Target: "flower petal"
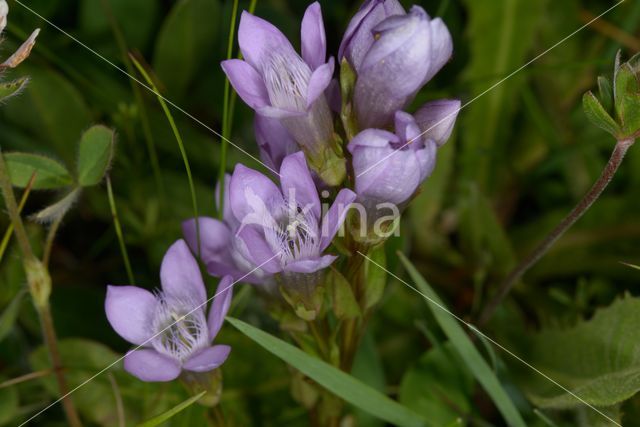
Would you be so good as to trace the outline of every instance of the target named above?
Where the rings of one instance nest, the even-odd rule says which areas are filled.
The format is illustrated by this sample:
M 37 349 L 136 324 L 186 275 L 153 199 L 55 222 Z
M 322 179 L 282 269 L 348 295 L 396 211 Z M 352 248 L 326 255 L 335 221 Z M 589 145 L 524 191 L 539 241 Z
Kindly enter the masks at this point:
M 279 170 L 284 157 L 299 150 L 295 141 L 283 125 L 280 120 L 264 116 L 256 113 L 254 121 L 254 127 L 256 140 L 260 148 L 261 158 L 268 166 L 275 170 Z
M 153 335 L 150 327 L 156 307 L 157 302 L 152 293 L 142 288 L 131 286 L 113 286 L 109 285 L 107 290 L 107 294 L 105 302 L 105 310 L 108 321 L 117 333 L 122 337 L 129 342 L 137 345 L 141 345 L 150 339 Z
M 275 252 L 267 243 L 262 235 L 252 226 L 246 226 L 241 229 L 237 235 L 245 243 L 247 250 L 247 256 L 251 258 L 252 263 L 256 267 L 260 266 L 260 269 L 272 274 L 278 273 L 282 270 Z
M 310 108 L 315 101 L 321 96 L 322 96 L 330 84 L 333 76 L 334 68 L 334 59 L 332 56 L 327 63 L 320 66 L 312 73 L 309 83 L 307 94 L 307 108 Z
M 220 264 L 229 266 L 229 268 L 235 268 L 231 252 L 232 248 L 231 243 L 232 236 L 231 232 L 226 224 L 216 219 L 207 217 L 199 217 L 197 223 L 200 233 L 200 257 L 208 269 L 210 264 Z M 198 244 L 196 230 L 196 219 L 190 219 L 182 223 L 182 229 L 184 237 L 189 247 L 194 254 L 198 255 Z
M 352 191 L 348 189 L 341 189 L 334 202 L 325 215 L 322 222 L 321 241 L 320 250 L 323 251 L 327 248 L 342 225 L 344 221 L 349 208 L 356 198 L 356 194 Z
M 241 17 L 238 32 L 238 42 L 242 53 L 247 62 L 253 66 L 256 70 L 262 70 L 264 63 L 275 49 L 285 49 L 294 51 L 289 41 L 280 30 L 267 21 L 251 14 L 243 10 Z
M 424 133 L 424 139 L 433 139 L 438 146 L 442 146 L 450 137 L 454 127 L 456 119 L 461 107 L 461 102 L 458 100 L 452 100 L 444 99 L 427 103 L 418 110 L 414 115 L 417 123 Z
M 204 304 L 206 300 L 206 292 L 200 269 L 196 261 L 184 240 L 180 239 L 171 246 L 165 255 L 162 262 L 160 273 L 162 288 L 169 295 L 188 298 L 194 302 L 194 308 L 199 305 Z
M 231 208 L 237 220 L 241 223 L 249 215 L 259 213 L 255 211 L 260 208 L 254 201 L 261 201 L 267 207 L 277 204 L 283 204 L 282 194 L 276 185 L 268 178 L 261 173 L 239 164 L 235 168 L 231 179 L 229 191 Z
M 243 101 L 253 109 L 257 109 L 269 105 L 269 99 L 266 87 L 262 78 L 254 68 L 248 63 L 242 60 L 236 59 L 222 61 L 221 65 L 231 84 Z
M 400 139 L 402 145 L 409 143 L 412 148 L 418 145 L 421 140 L 421 131 L 416 122 L 413 116 L 403 111 L 397 111 L 395 115 L 395 130 Z
M 286 157 L 283 161 L 280 172 L 280 176 L 282 192 L 288 203 L 295 203 L 303 209 L 303 212 L 311 212 L 316 218 L 320 218 L 321 212 L 321 207 L 317 189 L 311 175 L 303 152 L 299 151 Z
M 210 371 L 222 365 L 226 360 L 231 350 L 231 347 L 226 345 L 216 345 L 204 349 L 196 353 L 183 364 L 183 368 L 190 371 L 199 372 L 205 372 Z
M 453 51 L 453 42 L 452 37 L 448 29 L 444 23 L 439 17 L 430 22 L 431 34 L 431 63 L 427 74 L 423 82 L 423 84 L 427 82 L 433 78 L 451 58 Z
M 209 312 L 208 319 L 209 340 L 212 341 L 220 330 L 230 306 L 233 294 L 233 278 L 230 276 L 225 276 L 220 282 L 214 295 L 212 304 Z
M 326 268 L 334 262 L 338 257 L 333 255 L 325 255 L 319 258 L 303 260 L 299 260 L 288 263 L 285 268 L 286 271 L 291 272 L 308 274 L 316 272 L 322 270 Z
M 302 57 L 312 70 L 314 70 L 324 64 L 326 56 L 326 37 L 320 4 L 314 1 L 306 10 L 302 21 L 301 30 L 301 49 Z
M 127 353 L 124 359 L 124 369 L 131 374 L 143 381 L 152 382 L 167 382 L 175 379 L 180 375 L 181 369 L 178 362 L 151 349 L 138 349 Z

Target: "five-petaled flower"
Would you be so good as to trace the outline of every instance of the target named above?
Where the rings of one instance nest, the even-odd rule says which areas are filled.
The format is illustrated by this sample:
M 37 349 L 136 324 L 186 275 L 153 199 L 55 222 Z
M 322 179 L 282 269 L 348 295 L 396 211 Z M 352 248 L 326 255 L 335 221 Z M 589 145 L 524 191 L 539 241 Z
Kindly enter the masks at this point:
M 170 247 L 163 259 L 160 274 L 162 289 L 154 293 L 135 286 L 109 286 L 105 303 L 106 316 L 114 329 L 122 338 L 137 346 L 124 357 L 124 369 L 144 381 L 170 381 L 178 377 L 182 370 L 197 372 L 211 371 L 224 363 L 231 349 L 228 345 L 211 345 L 221 327 L 232 300 L 232 278 L 226 275 L 220 282 L 207 318 L 206 313 L 207 298 L 204 283 L 197 263 L 184 241 L 180 239 Z

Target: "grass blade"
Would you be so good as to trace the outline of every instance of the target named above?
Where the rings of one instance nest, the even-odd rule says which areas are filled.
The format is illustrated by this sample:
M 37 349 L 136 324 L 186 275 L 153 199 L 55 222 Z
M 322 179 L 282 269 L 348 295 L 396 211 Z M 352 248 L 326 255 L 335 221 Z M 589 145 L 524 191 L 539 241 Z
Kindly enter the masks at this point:
M 198 248 L 198 256 L 200 256 L 200 234 L 198 217 L 199 219 L 198 207 L 190 165 L 180 132 L 177 127 L 174 119 L 164 99 L 158 90 L 153 80 L 142 65 L 140 63 L 133 55 L 130 55 L 131 60 L 140 73 L 144 78 L 149 86 L 153 89 L 170 125 L 176 139 L 182 158 L 187 175 L 192 202 L 196 227 L 197 246 Z
M 400 253 L 400 258 L 406 269 L 422 294 L 431 301 L 426 303 L 438 323 L 474 376 L 480 383 L 491 398 L 509 425 L 515 427 L 527 427 L 517 409 L 491 368 L 480 354 L 456 319 L 444 309 L 444 305 L 438 296 L 406 257 Z
M 23 193 L 20 201 L 18 207 L 18 213 L 20 214 L 26 202 L 33 187 L 36 177 L 36 172 L 34 172 L 28 182 Z M 0 244 L 0 261 L 2 261 L 5 252 L 11 237 L 13 233 L 14 227 L 12 221 L 8 227 L 6 231 Z
M 135 283 L 133 274 L 127 251 L 117 210 L 113 193 L 110 177 L 108 175 L 106 179 L 108 198 L 114 225 L 125 267 L 130 285 L 134 285 Z
M 207 392 L 203 391 L 198 394 L 186 400 L 167 411 L 138 425 L 138 427 L 154 427 L 162 424 L 170 419 L 196 402 Z
M 393 425 L 410 427 L 417 426 L 423 426 L 427 423 L 421 416 L 344 372 L 315 357 L 311 356 L 290 344 L 280 339 L 242 321 L 234 318 L 226 318 L 234 327 L 265 349 L 295 368 L 331 392 L 355 406 Z

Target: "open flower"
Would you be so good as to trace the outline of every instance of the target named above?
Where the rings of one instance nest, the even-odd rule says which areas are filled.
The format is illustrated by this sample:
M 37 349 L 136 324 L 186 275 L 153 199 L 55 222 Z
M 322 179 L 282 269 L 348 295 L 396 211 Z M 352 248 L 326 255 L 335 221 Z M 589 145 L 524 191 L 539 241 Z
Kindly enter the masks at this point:
M 277 28 L 268 22 L 247 12 L 242 13 L 238 33 L 239 45 L 245 60 L 233 59 L 222 62 L 222 67 L 239 96 L 260 115 L 280 120 L 284 126 L 309 158 L 312 164 L 326 182 L 332 185 L 340 184 L 346 173 L 344 163 L 333 161 L 338 150 L 334 134 L 333 119 L 325 92 L 331 81 L 334 70 L 334 59 L 326 60 L 326 38 L 320 6 L 317 2 L 308 7 L 302 21 L 301 33 L 302 56 L 298 55 L 289 41 Z
M 108 286 L 105 309 L 108 320 L 116 332 L 127 341 L 139 347 L 127 353 L 124 359 L 125 370 L 144 381 L 170 381 L 178 377 L 182 370 L 197 372 L 211 371 L 224 363 L 231 349 L 228 345 L 211 345 L 222 325 L 232 298 L 232 278 L 227 276 L 221 280 L 207 318 L 206 313 L 207 296 L 198 265 L 184 241 L 180 239 L 170 247 L 163 259 L 160 274 L 162 289 L 154 293 L 135 286 Z
M 241 224 L 236 234 L 242 241 L 247 250 L 247 255 L 254 265 L 259 266 L 267 273 L 284 275 L 296 273 L 305 274 L 315 273 L 329 266 L 337 257 L 323 254 L 344 221 L 348 208 L 355 198 L 355 194 L 351 190 L 343 189 L 337 195 L 335 201 L 323 217 L 318 193 L 302 151 L 288 156 L 283 160 L 280 175 L 280 189 L 269 179 L 260 173 L 238 164 L 230 180 L 230 205 L 234 216 Z
M 349 25 L 354 28 L 353 33 L 347 33 L 348 38 L 343 42 L 342 51 L 351 62 L 357 75 L 353 103 L 360 128 L 383 128 L 392 122 L 395 112 L 404 108 L 412 101 L 418 91 L 441 69 L 452 55 L 452 38 L 446 26 L 440 18 L 432 19 L 420 6 L 413 6 L 408 13 L 400 13 L 401 6 L 392 3 L 375 1 L 367 4 L 367 7 L 354 17 L 355 22 Z M 385 18 L 374 26 L 374 22 L 381 18 Z
M 225 175 L 224 208 L 222 221 L 208 217 L 199 217 L 197 227 L 195 219 L 190 219 L 182 223 L 183 236 L 194 254 L 200 254 L 201 261 L 205 264 L 208 273 L 215 277 L 222 277 L 229 275 L 236 281 L 241 280 L 248 283 L 259 285 L 270 285 L 272 275 L 267 273 L 252 262 L 245 243 L 236 234 L 240 224 L 231 211 L 229 196 L 230 175 Z M 219 188 L 217 188 L 215 200 L 219 210 Z M 200 239 L 198 248 L 197 228 L 200 232 Z

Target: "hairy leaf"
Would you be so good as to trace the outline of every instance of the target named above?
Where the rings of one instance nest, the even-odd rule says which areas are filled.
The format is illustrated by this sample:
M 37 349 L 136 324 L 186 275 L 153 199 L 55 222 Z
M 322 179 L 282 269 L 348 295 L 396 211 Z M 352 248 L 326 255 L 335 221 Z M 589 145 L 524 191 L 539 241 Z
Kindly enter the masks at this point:
M 31 189 L 54 189 L 67 186 L 72 184 L 73 180 L 70 174 L 64 165 L 57 161 L 44 156 L 33 154 L 17 152 L 3 154 L 4 156 L 11 179 L 13 185 L 20 188 L 25 188 L 28 184 L 33 174 L 37 174 L 34 181 Z
M 79 154 L 77 167 L 78 181 L 81 186 L 90 186 L 97 185 L 102 180 L 110 165 L 113 156 L 114 140 L 115 136 L 113 131 L 107 127 L 98 125 L 91 128 L 83 134 L 79 144 Z

